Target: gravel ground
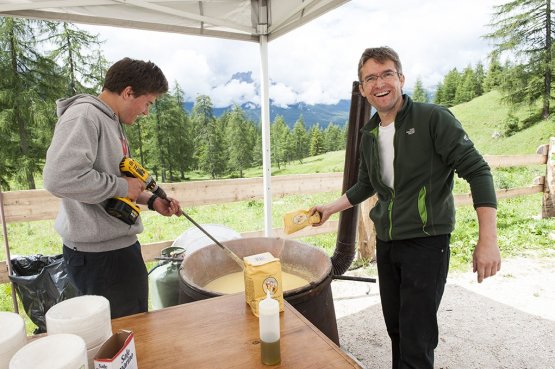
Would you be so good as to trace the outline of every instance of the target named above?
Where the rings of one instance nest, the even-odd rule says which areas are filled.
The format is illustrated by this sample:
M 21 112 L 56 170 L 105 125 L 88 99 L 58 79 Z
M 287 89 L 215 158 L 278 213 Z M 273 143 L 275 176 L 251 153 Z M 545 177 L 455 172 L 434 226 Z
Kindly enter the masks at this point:
M 452 273 L 449 277 L 444 296 L 439 311 L 440 340 L 436 353 L 436 369 L 555 369 L 555 255 L 546 257 L 520 257 L 502 261 L 501 271 L 495 277 L 486 279 L 482 284 L 478 284 L 474 273 Z M 362 363 L 367 369 L 382 369 L 391 368 L 390 343 L 382 316 L 377 283 L 344 281 L 334 280 L 332 286 L 341 347 Z M 369 276 L 358 270 L 347 272 L 348 275 Z

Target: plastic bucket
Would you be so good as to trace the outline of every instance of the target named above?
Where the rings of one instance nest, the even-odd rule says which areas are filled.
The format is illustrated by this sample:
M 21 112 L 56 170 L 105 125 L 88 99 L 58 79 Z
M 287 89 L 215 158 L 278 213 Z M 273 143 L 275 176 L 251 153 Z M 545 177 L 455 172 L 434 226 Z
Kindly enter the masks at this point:
M 176 238 L 172 244 L 172 247 L 180 247 L 184 249 L 186 253 L 191 253 L 200 248 L 214 243 L 209 237 L 196 227 L 192 227 Z M 202 227 L 219 242 L 241 238 L 240 233 L 230 228 L 216 224 L 201 224 Z

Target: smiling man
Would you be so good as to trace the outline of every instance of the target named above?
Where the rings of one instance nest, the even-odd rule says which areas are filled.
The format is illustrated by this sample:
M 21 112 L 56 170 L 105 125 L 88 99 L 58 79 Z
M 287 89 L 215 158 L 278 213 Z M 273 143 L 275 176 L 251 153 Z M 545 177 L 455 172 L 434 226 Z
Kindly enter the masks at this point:
M 54 226 L 62 238 L 64 258 L 69 276 L 82 294 L 101 295 L 110 300 L 111 318 L 148 311 L 148 277 L 137 236 L 144 229 L 140 218 L 133 224 L 128 224 L 109 214 L 105 209 L 106 202 L 113 197 L 126 197 L 140 204 L 148 204 L 150 208 L 165 216 L 171 216 L 179 210 L 179 204 L 176 200 L 166 201 L 145 191 L 145 184 L 139 179 L 126 177 L 120 172 L 119 165 L 123 157 L 130 157 L 130 152 L 123 125 L 132 125 L 140 115 L 147 115 L 150 107 L 159 96 L 167 92 L 168 84 L 164 74 L 154 63 L 125 58 L 112 65 L 107 72 L 102 92 L 97 96 L 82 94 L 57 101 L 58 120 L 52 141 L 47 153 L 43 174 L 45 189 L 63 200 Z
M 435 349 L 438 343 L 437 311 L 444 291 L 449 265 L 450 235 L 455 225 L 455 210 L 452 192 L 455 173 L 469 182 L 478 219 L 479 235 L 473 256 L 473 266 L 478 282 L 496 274 L 501 264 L 496 231 L 496 197 L 490 168 L 478 152 L 458 121 L 447 108 L 435 105 L 414 102 L 402 92 L 405 80 L 399 56 L 390 47 L 367 48 L 361 56 L 358 67 L 359 91 L 377 111 L 362 130 L 358 180 L 343 196 L 330 203 L 313 207 L 310 213 L 320 212 L 322 225 L 334 213 L 347 209 L 377 193 L 378 201 L 370 213 L 376 229 L 376 249 L 380 294 L 385 322 L 392 344 L 392 369 L 433 369 Z

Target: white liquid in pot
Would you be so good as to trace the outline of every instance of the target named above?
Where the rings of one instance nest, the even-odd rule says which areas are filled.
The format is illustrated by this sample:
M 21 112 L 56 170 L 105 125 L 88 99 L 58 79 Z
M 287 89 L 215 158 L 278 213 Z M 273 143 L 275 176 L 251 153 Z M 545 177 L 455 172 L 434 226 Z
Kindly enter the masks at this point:
M 205 289 L 224 294 L 231 294 L 244 291 L 244 276 L 243 272 L 234 272 L 236 273 L 231 273 L 218 278 L 210 282 L 204 286 Z M 282 271 L 282 277 L 283 291 L 286 291 L 294 289 L 307 285 L 309 282 L 305 279 L 296 275 L 285 272 Z

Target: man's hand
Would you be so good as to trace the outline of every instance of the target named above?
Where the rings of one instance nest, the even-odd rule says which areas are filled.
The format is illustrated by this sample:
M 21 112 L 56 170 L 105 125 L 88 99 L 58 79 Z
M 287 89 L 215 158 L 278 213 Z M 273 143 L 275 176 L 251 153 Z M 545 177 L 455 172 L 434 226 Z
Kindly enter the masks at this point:
M 136 201 L 141 193 L 145 190 L 145 183 L 140 180 L 136 178 L 128 177 L 122 177 L 127 181 L 128 185 L 128 193 L 127 197 L 132 200 Z
M 501 264 L 500 252 L 496 242 L 488 244 L 479 240 L 475 248 L 473 255 L 473 272 L 477 272 L 477 280 L 479 284 L 486 278 L 493 276 L 500 270 Z
M 496 226 L 496 209 L 488 207 L 480 207 L 476 209 L 478 217 L 479 225 L 479 238 L 473 254 L 473 272 L 477 272 L 477 280 L 479 284 L 486 278 L 493 276 L 501 269 L 501 262 L 500 251 L 497 243 Z
M 170 216 L 175 214 L 180 215 L 181 210 L 180 205 L 178 201 L 169 197 L 166 200 L 159 197 L 154 200 L 153 207 L 159 214 L 166 216 Z
M 320 213 L 320 223 L 313 223 L 312 226 L 320 226 L 328 220 L 330 216 L 336 213 L 352 207 L 344 193 L 341 197 L 330 203 L 323 205 L 319 205 L 312 207 L 309 211 L 309 215 L 313 215 L 316 211 Z

